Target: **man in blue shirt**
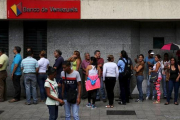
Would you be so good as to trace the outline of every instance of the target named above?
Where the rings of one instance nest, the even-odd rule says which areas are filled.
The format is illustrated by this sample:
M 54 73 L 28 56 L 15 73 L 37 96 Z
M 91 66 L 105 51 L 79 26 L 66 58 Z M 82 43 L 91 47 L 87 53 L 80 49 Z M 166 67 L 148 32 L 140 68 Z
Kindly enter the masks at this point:
M 37 96 L 36 87 L 37 81 L 36 74 L 38 71 L 38 66 L 39 68 L 37 60 L 32 57 L 33 55 L 32 51 L 28 51 L 27 54 L 28 57 L 22 60 L 21 64 L 21 68 L 23 69 L 24 76 L 24 80 L 26 91 L 26 100 L 27 100 L 25 104 L 28 105 L 32 104 L 31 103 L 31 92 L 30 88 L 32 87 L 32 88 L 33 104 L 37 104 Z
M 11 75 L 13 83 L 14 88 L 15 90 L 15 94 L 13 99 L 9 101 L 10 103 L 19 101 L 20 99 L 21 94 L 21 90 L 20 79 L 22 74 L 21 69 L 21 65 L 20 67 L 22 59 L 22 58 L 20 54 L 21 50 L 22 49 L 18 46 L 15 46 L 13 52 L 15 55 L 15 56 L 11 65 Z
M 146 96 L 146 100 L 148 100 L 150 96 L 151 90 L 151 85 L 150 80 L 149 69 L 152 69 L 153 65 L 156 63 L 154 57 L 153 58 L 154 53 L 153 50 L 149 50 L 148 53 L 148 57 L 145 58 L 144 61 L 146 64 L 146 70 L 145 68 L 146 72 L 147 78 L 146 76 L 147 80 L 147 85 Z M 152 88 L 153 89 L 152 92 L 153 90 L 153 95 L 152 99 L 154 99 L 154 95 L 156 94 L 156 90 Z

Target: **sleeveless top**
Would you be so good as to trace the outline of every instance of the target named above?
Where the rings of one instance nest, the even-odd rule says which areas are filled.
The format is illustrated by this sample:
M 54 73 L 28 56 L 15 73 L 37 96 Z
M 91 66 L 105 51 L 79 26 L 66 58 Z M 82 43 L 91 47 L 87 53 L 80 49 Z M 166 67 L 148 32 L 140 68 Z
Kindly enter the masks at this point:
M 89 76 L 94 76 L 98 74 L 98 71 L 95 66 L 91 65 L 92 67 L 91 71 L 90 69 L 89 72 Z
M 158 72 L 156 73 L 158 73 L 158 77 L 161 77 L 161 72 L 162 74 L 161 70 L 162 70 L 160 65 Z M 160 60 L 159 62 L 155 63 L 153 67 L 153 70 L 157 69 L 156 68 L 157 63 L 160 63 L 161 66 Z
M 174 70 L 171 69 L 171 65 L 170 68 L 170 78 L 168 79 L 173 80 L 175 81 L 178 76 L 178 73 L 176 69 Z
M 72 66 L 72 69 L 75 70 L 77 69 L 77 60 L 73 61 L 75 62 L 71 62 Z

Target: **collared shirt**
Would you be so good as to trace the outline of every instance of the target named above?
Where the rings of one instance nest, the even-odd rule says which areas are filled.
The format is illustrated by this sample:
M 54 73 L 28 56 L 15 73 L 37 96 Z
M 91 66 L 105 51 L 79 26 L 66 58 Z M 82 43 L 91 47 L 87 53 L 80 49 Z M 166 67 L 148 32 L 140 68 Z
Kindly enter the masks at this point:
M 84 60 L 83 60 L 81 64 L 82 69 L 86 69 L 87 67 L 90 63 L 90 61 Z M 86 71 L 83 70 L 83 73 L 86 74 Z
M 57 77 L 55 78 L 60 78 L 61 77 L 61 73 L 63 69 L 62 66 L 62 64 L 64 61 L 63 57 L 59 56 L 61 57 L 59 57 L 55 60 L 55 64 L 52 66 L 57 68 Z
M 125 67 L 125 63 L 121 60 L 119 60 L 117 66 L 118 64 L 119 69 L 119 73 L 120 73 L 124 72 Z M 126 62 L 128 61 L 124 58 L 122 59 Z
M 16 75 L 22 75 L 21 67 L 21 63 L 22 59 L 21 55 L 19 54 L 20 53 L 16 54 L 11 65 L 11 74 L 12 74 L 15 64 L 19 65 L 18 66 L 15 72 L 13 73 Z
M 38 60 L 39 69 L 39 73 L 46 73 L 47 67 L 49 64 L 49 60 L 45 58 L 40 58 L 42 59 Z
M 58 98 L 58 85 L 55 79 L 53 81 L 48 78 L 47 79 L 45 82 L 44 87 L 46 87 L 50 88 L 50 94 L 55 97 Z M 56 105 L 56 100 L 50 99 L 52 98 L 47 97 L 46 101 L 46 105 Z
M 37 60 L 31 57 L 26 57 L 28 58 L 23 59 L 21 63 L 21 68 L 23 68 L 23 73 L 36 73 L 36 68 L 40 67 L 38 65 L 38 64 Z
M 2 54 L 0 57 L 0 63 L 2 66 L 0 69 L 0 71 L 6 70 L 8 65 L 9 60 L 7 55 L 6 54 Z
M 102 77 L 103 69 L 104 59 L 102 58 L 97 58 L 97 61 L 98 65 L 102 64 L 102 67 L 100 67 L 101 71 L 101 75 Z

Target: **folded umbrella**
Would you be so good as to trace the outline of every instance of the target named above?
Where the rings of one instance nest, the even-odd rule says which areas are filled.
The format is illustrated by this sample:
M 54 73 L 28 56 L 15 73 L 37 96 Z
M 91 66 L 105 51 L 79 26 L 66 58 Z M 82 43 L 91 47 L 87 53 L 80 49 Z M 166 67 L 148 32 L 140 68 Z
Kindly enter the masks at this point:
M 180 50 L 180 45 L 172 43 L 168 44 L 166 44 L 160 49 L 165 50 L 174 50 L 172 51 L 176 50 Z

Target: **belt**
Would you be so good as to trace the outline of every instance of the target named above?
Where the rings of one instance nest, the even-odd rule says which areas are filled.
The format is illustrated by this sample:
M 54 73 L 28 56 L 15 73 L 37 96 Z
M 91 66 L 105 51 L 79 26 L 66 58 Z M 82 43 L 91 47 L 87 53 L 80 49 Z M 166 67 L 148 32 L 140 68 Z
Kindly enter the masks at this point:
M 40 74 L 48 74 L 46 73 L 37 73 Z
M 35 73 L 23 73 L 26 74 L 37 74 Z
M 6 70 L 1 70 L 3 71 L 0 71 L 1 72 L 6 72 Z

